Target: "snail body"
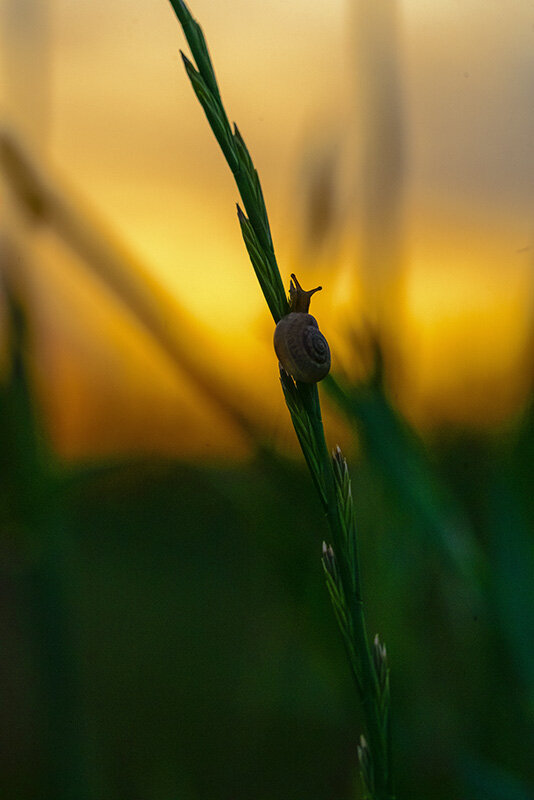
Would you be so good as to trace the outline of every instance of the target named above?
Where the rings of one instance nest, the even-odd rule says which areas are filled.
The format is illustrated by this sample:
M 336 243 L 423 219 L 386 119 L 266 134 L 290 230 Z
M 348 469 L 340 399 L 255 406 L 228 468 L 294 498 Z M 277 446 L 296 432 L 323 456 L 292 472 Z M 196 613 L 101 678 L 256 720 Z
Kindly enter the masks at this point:
M 322 287 L 305 292 L 299 285 L 295 275 L 291 275 L 293 281 L 290 287 L 290 313 L 281 319 L 276 326 L 274 336 L 274 347 L 281 366 L 288 373 L 296 380 L 305 383 L 315 383 L 323 379 L 329 372 L 331 359 L 329 346 L 326 339 L 320 331 L 316 319 L 308 312 L 311 295 Z

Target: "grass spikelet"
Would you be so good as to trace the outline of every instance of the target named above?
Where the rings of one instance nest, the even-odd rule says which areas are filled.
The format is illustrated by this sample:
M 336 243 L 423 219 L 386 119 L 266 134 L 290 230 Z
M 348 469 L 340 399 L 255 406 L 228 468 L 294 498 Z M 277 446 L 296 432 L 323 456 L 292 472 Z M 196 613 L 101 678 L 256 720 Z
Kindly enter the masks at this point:
M 389 703 L 389 694 L 383 691 L 367 636 L 362 604 L 352 489 L 347 464 L 339 448 L 330 456 L 326 443 L 317 386 L 296 381 L 280 368 L 281 385 L 294 428 L 330 527 L 333 546 L 324 545 L 322 559 L 328 591 L 362 703 L 365 718 L 366 732 L 358 750 L 363 783 L 368 797 L 374 800 L 389 800 L 393 797 L 387 726 L 383 722 L 390 717 L 384 703 Z M 289 306 L 275 256 L 264 198 L 256 168 L 237 126 L 230 128 L 202 31 L 182 0 L 171 0 L 196 62 L 196 67 L 184 56 L 184 64 L 193 88 L 235 179 L 245 210 L 238 205 L 238 217 L 245 245 L 266 301 L 275 322 L 288 313 Z

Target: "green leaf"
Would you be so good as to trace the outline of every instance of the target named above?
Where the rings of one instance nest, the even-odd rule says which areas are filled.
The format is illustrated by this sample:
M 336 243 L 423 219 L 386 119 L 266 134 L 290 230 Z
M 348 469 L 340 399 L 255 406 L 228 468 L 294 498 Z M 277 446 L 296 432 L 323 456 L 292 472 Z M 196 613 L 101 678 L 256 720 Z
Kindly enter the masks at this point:
M 286 298 L 276 289 L 276 276 L 273 272 L 272 264 L 266 256 L 250 221 L 243 212 L 239 205 L 237 205 L 238 216 L 244 241 L 252 264 L 270 310 L 275 322 L 279 321 L 289 310 Z
M 172 6 L 182 26 L 183 30 L 200 73 L 212 93 L 220 103 L 220 94 L 214 71 L 203 32 L 200 26 L 194 18 L 183 0 L 170 0 Z
M 253 208 L 256 214 L 257 222 L 261 227 L 261 236 L 268 251 L 272 251 L 274 256 L 272 240 L 266 207 L 258 174 L 253 163 L 247 147 L 236 124 L 234 122 L 234 139 L 241 169 L 240 175 L 237 175 L 238 183 L 240 177 L 244 177 L 248 184 L 248 190 L 253 199 L 254 203 Z
M 197 97 L 202 106 L 212 130 L 231 169 L 237 169 L 238 159 L 234 144 L 234 139 L 224 110 L 211 91 L 202 75 L 197 71 L 192 63 L 182 51 L 180 51 L 187 73 Z

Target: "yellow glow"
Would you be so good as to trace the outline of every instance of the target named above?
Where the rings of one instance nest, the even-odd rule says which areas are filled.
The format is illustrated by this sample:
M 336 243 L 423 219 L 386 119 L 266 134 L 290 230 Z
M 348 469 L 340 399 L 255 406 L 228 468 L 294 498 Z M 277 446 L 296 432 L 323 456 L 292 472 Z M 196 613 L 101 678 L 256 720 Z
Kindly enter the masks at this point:
M 275 0 L 271 3 L 190 1 L 207 34 L 230 118 L 239 123 L 261 175 L 284 281 L 295 270 L 305 283 L 325 285 L 312 308 L 334 347 L 334 365 L 350 357 L 346 331 L 357 329 L 370 311 L 367 293 L 373 281 L 390 293 L 387 317 L 402 359 L 397 395 L 409 416 L 424 427 L 447 422 L 488 425 L 502 420 L 519 409 L 531 384 L 525 358 L 531 332 L 531 197 L 530 119 L 521 59 L 531 45 L 524 32 L 531 5 L 520 1 L 506 14 L 475 1 L 468 9 L 409 0 L 399 14 L 398 70 L 405 148 L 400 233 L 388 252 L 400 255 L 382 276 L 365 274 L 366 227 L 360 194 L 366 107 L 358 92 L 354 3 Z M 95 278 L 88 277 L 87 266 L 49 230 L 30 234 L 32 302 L 38 325 L 40 383 L 59 450 L 70 456 L 148 449 L 187 455 L 243 455 L 250 451 L 250 440 L 235 420 L 250 415 L 255 432 L 281 442 L 291 441 L 271 347 L 272 325 L 242 243 L 235 212 L 236 188 L 183 72 L 177 49 L 186 45 L 167 0 L 104 2 L 100 0 L 55 0 L 50 34 L 49 68 L 34 75 L 31 94 L 14 98 L 8 70 L 0 77 L 5 116 L 42 157 L 51 175 L 65 178 L 147 268 L 135 278 L 147 281 L 171 340 L 187 337 L 188 351 L 207 383 L 199 390 L 198 377 L 160 351 L 149 334 Z M 336 179 L 334 227 L 317 253 L 303 247 L 302 209 L 317 153 L 330 154 Z M 30 122 L 35 93 L 41 97 L 39 124 Z M 393 235 L 384 210 L 384 240 Z M 393 59 L 394 51 L 384 39 L 384 52 Z
M 529 343 L 532 282 L 528 251 L 510 252 L 507 241 L 490 235 L 478 239 L 474 233 L 467 234 L 471 246 L 466 249 L 460 240 L 465 236 L 450 237 L 446 247 L 442 236 L 435 237 L 433 257 L 424 249 L 414 255 L 408 279 L 404 336 L 404 363 L 408 366 L 405 377 L 408 413 L 424 422 L 451 421 L 479 425 L 499 422 L 518 409 L 528 390 L 530 377 L 525 358 Z

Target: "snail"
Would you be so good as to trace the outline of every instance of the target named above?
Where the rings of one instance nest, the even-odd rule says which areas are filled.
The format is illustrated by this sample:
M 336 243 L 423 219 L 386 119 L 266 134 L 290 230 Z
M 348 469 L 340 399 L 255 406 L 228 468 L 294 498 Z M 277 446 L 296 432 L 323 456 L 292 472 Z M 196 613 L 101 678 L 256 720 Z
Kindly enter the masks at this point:
M 290 312 L 277 323 L 274 335 L 274 347 L 281 366 L 288 373 L 297 381 L 305 383 L 315 383 L 321 380 L 328 374 L 330 367 L 330 351 L 328 343 L 320 331 L 316 319 L 308 313 L 311 297 L 315 292 L 319 291 L 322 287 L 307 291 L 303 290 L 293 273 L 289 292 Z

